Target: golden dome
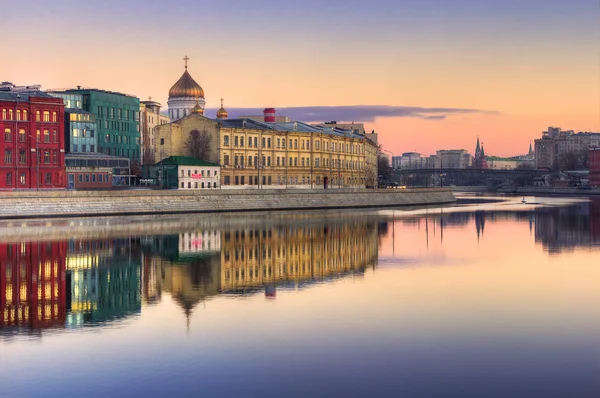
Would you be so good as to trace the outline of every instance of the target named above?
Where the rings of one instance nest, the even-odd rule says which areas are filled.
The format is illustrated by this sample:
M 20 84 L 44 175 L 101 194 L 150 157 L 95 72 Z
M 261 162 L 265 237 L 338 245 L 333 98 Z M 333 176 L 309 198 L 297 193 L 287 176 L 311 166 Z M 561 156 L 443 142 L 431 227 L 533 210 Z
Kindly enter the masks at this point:
M 217 112 L 216 116 L 220 119 L 224 119 L 228 117 L 228 113 L 223 106 L 223 98 L 221 98 L 221 107 Z
M 192 108 L 191 112 L 192 114 L 196 114 L 203 115 L 204 111 L 203 109 L 198 102 L 197 102 L 195 106 Z
M 183 97 L 204 98 L 204 92 L 202 88 L 190 75 L 187 70 L 187 60 L 189 59 L 187 56 L 184 58 L 185 62 L 185 70 L 183 74 L 177 82 L 173 85 L 169 91 L 169 97 Z

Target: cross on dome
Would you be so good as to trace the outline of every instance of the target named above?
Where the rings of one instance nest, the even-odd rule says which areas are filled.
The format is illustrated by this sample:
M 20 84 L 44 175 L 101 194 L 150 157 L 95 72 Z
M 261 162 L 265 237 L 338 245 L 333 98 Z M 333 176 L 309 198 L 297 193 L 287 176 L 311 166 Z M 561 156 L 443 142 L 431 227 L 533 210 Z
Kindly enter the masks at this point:
M 187 69 L 188 65 L 189 58 L 186 54 L 185 57 L 183 59 L 185 63 L 185 69 Z

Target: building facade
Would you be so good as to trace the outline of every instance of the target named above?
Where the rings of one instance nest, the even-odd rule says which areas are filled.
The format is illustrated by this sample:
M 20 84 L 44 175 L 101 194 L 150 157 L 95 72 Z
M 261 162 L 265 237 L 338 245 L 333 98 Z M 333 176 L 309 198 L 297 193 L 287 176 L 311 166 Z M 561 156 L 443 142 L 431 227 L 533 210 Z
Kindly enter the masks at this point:
M 414 152 L 407 152 L 399 156 L 392 156 L 392 168 L 395 169 L 401 170 L 422 169 L 427 167 L 427 158 L 418 153 Z
M 140 101 L 140 132 L 141 160 L 141 165 L 151 164 L 155 163 L 155 149 L 156 145 L 155 136 L 155 130 L 156 126 L 162 125 L 170 122 L 169 117 L 160 113 L 161 104 L 155 101 L 154 102 L 151 97 L 146 101 Z
M 81 95 L 81 109 L 95 115 L 97 126 L 95 133 L 97 140 L 97 147 L 94 152 L 100 152 L 108 155 L 126 157 L 133 161 L 140 162 L 140 146 L 139 115 L 140 105 L 137 97 L 121 93 L 97 89 L 79 87 L 75 89 L 56 91 L 49 91 L 50 95 L 69 100 Z
M 216 189 L 220 188 L 220 168 L 218 164 L 212 163 L 189 157 L 179 156 L 171 156 L 153 165 L 143 169 L 144 177 L 148 179 L 153 179 L 157 185 L 164 189 Z
M 64 155 L 65 149 L 64 135 L 65 111 L 63 102 L 40 91 L 15 92 L 11 91 L 0 91 L 0 131 L 2 135 L 0 139 L 0 152 L 3 156 L 0 166 L 0 189 L 62 189 L 66 187 Z
M 557 127 L 549 127 L 548 130 L 543 132 L 541 138 L 535 140 L 535 167 L 541 169 L 561 169 L 569 164 L 574 162 L 564 161 L 570 157 L 580 159 L 580 166 L 584 166 L 585 160 L 589 153 L 589 148 L 600 146 L 600 133 L 586 132 L 580 132 L 576 133 L 572 130 L 565 131 Z
M 596 187 L 600 187 L 600 147 L 591 147 L 589 154 L 589 185 Z
M 464 148 L 459 150 L 440 150 L 436 151 L 436 155 L 433 159 L 432 168 L 441 169 L 462 169 L 469 168 L 472 164 L 472 157 Z

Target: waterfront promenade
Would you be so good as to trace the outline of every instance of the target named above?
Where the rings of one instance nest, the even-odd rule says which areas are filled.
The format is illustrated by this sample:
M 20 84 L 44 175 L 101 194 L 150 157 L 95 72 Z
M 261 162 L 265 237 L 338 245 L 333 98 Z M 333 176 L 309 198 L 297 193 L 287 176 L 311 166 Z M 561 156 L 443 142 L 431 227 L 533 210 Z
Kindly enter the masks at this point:
M 300 190 L 268 190 L 160 191 L 133 190 L 129 191 L 66 191 L 44 192 L 5 192 L 0 197 L 0 219 L 14 219 L 64 217 L 81 217 L 135 215 L 235 212 L 274 210 L 346 209 L 351 208 L 390 207 L 425 205 L 436 205 L 454 203 L 456 199 L 450 189 L 436 188 L 422 189 L 380 189 Z

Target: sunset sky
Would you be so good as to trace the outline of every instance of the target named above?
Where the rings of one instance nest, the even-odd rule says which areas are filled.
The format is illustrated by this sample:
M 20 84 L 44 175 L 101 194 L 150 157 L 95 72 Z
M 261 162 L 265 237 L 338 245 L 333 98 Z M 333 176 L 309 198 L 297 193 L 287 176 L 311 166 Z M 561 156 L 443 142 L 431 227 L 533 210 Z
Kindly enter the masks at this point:
M 41 84 L 44 89 L 73 87 L 78 85 L 130 93 L 146 100 L 149 96 L 166 106 L 169 87 L 182 75 L 184 54 L 190 56 L 189 72 L 205 90 L 208 116 L 213 116 L 222 96 L 231 116 L 271 106 L 288 115 L 307 122 L 331 120 L 364 122 L 369 130 L 375 129 L 384 148 L 398 155 L 409 150 L 429 154 L 438 149 L 468 149 L 472 154 L 478 134 L 488 155 L 510 156 L 526 152 L 529 143 L 550 125 L 578 131 L 600 131 L 600 6 L 598 0 L 461 0 L 281 1 L 269 0 L 203 1 L 197 0 L 139 1 L 20 0 L 0 2 L 2 21 L 0 80 L 22 85 Z

